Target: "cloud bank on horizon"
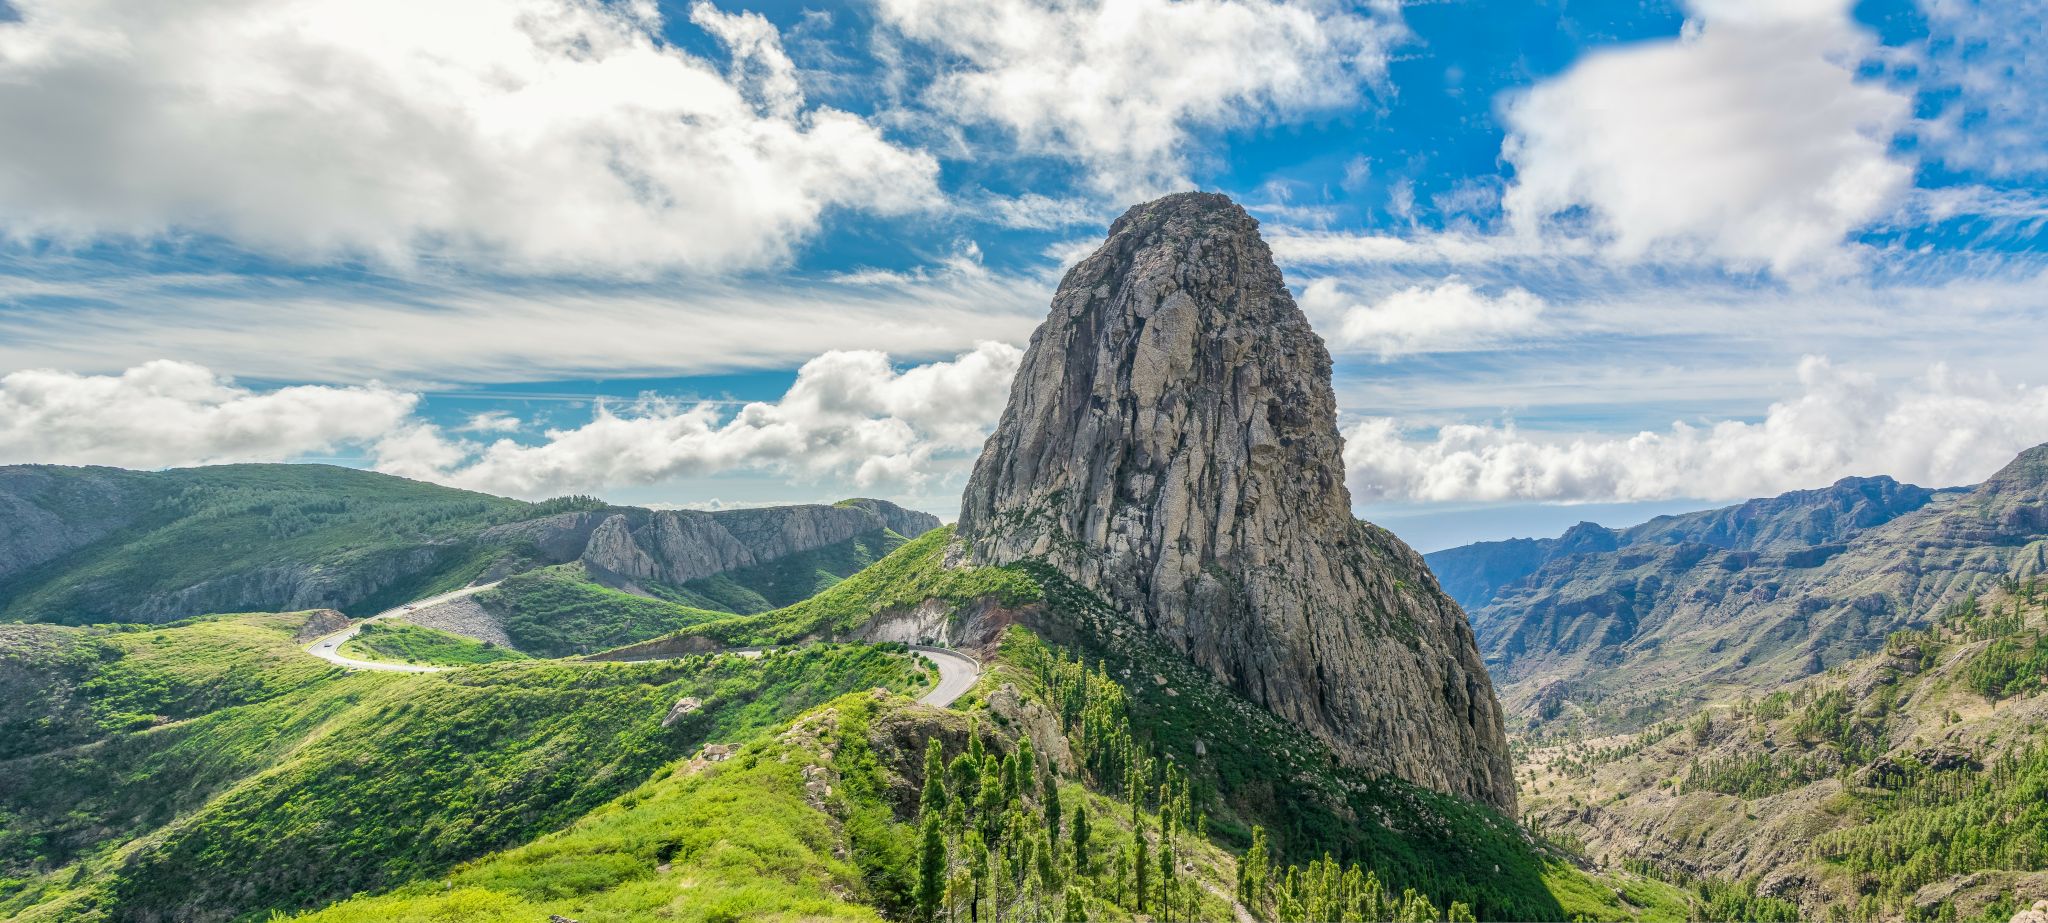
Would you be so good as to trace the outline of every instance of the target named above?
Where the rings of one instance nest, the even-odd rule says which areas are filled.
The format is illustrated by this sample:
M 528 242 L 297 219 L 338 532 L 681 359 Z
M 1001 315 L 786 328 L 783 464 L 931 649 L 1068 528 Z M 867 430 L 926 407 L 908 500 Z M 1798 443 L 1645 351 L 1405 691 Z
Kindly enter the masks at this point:
M 1186 185 L 1229 190 L 1259 216 L 1302 305 L 1336 353 L 1351 486 L 1360 502 L 1509 503 L 1745 498 L 1876 472 L 1935 485 L 1970 483 L 2048 435 L 2039 359 L 2048 338 L 2048 110 L 2036 92 L 2048 65 L 2026 37 L 2048 31 L 2048 2 L 1742 0 L 1489 7 L 1506 30 L 1470 30 L 1471 9 L 1327 0 L 875 0 L 825 12 L 702 0 L 668 11 L 644 0 L 457 0 L 451 3 L 11 0 L 1 24 L 0 221 L 0 461 L 164 465 L 322 457 L 514 496 L 616 491 L 749 477 L 758 493 L 889 492 L 943 512 L 1002 404 L 1022 344 L 1063 267 L 1129 202 Z M 626 379 L 647 387 L 577 404 L 450 402 L 435 395 L 515 384 L 573 390 Z

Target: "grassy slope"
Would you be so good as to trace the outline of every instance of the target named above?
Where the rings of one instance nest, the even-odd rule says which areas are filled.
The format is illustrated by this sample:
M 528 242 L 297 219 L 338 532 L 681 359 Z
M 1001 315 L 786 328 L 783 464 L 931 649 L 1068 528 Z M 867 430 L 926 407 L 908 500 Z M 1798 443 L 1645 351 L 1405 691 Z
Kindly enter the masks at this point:
M 1617 873 L 1678 880 L 1699 889 L 1679 872 L 1686 867 L 1724 869 L 1729 876 L 1784 889 L 1808 915 L 1882 920 L 1939 917 L 2005 919 L 2015 897 L 2048 898 L 2048 893 L 2048 714 L 2048 592 L 1995 592 L 1967 610 L 1953 610 L 1925 629 L 1896 633 L 1886 650 L 1764 696 L 1733 699 L 1638 734 L 1550 745 L 1525 764 L 1523 805 L 1561 838 L 1578 844 Z
M 506 579 L 498 587 L 477 595 L 477 601 L 498 620 L 515 647 L 533 656 L 556 657 L 587 653 L 628 644 L 709 621 L 733 617 L 730 613 L 693 608 L 665 600 L 653 599 L 605 587 L 591 581 L 579 563 L 538 569 Z
M 909 540 L 885 528 L 860 535 L 846 541 L 683 584 L 679 587 L 651 586 L 653 593 L 690 607 L 748 615 L 787 606 L 816 595 L 882 559 Z
M 913 890 L 924 742 L 941 739 L 948 763 L 960 757 L 971 734 L 982 733 L 991 754 L 1013 754 L 1023 727 L 971 703 L 965 715 L 932 710 L 901 699 L 855 694 L 805 716 L 780 734 L 757 741 L 722 765 L 682 764 L 556 836 L 467 865 L 442 882 L 421 882 L 389 894 L 341 903 L 307 918 L 318 923 L 471 919 L 490 923 L 564 916 L 590 923 L 660 919 L 691 921 L 782 919 L 874 920 L 909 916 Z M 1053 879 L 1041 878 L 1034 859 L 1001 869 L 1007 881 L 1000 894 L 982 893 L 984 919 L 998 906 L 1023 918 L 1063 913 L 1069 893 L 1091 920 L 1136 920 L 1139 906 L 1121 862 L 1141 834 L 1156 852 L 1166 816 L 1156 801 L 1140 801 L 1136 811 L 1117 785 L 1079 769 L 1047 776 L 1059 788 L 1069 832 L 1074 811 L 1084 804 L 1093 823 L 1089 860 L 1078 865 L 1070 842 L 1059 847 Z M 1177 918 L 1230 919 L 1237 864 L 1233 854 L 1184 827 L 1175 834 Z M 981 686 L 980 703 L 1005 686 L 1048 716 L 1058 709 L 1038 670 L 1055 656 L 1029 633 L 1015 628 Z M 1017 797 L 997 842 L 999 855 L 1042 831 L 1046 797 L 1027 793 Z M 965 833 L 949 823 L 946 838 L 955 918 L 964 919 L 971 882 Z M 1070 725 L 1065 736 L 1069 747 L 1089 747 L 1089 735 Z M 982 824 L 980 812 L 963 814 L 967 829 Z M 1159 915 L 1156 889 L 1144 913 Z M 949 798 L 962 792 L 948 781 Z
M 634 666 L 514 662 L 426 676 L 343 674 L 301 653 L 293 616 L 216 618 L 154 631 L 34 628 L 67 635 L 67 649 L 90 656 L 34 660 L 63 689 L 33 707 L 67 718 L 50 725 L 58 736 L 0 764 L 0 915 L 13 919 L 224 919 L 300 907 L 441 872 L 455 862 L 556 829 L 629 788 L 702 741 L 741 739 L 844 691 L 882 685 L 914 691 L 929 683 L 927 672 L 902 655 L 877 648 L 819 648 L 752 661 L 722 656 Z M 664 729 L 668 707 L 686 694 L 705 700 L 705 709 Z M 23 705 L 8 716 L 22 727 L 31 709 Z
M 961 604 L 988 597 L 1012 607 L 1042 601 L 1057 642 L 1138 681 L 1131 685 L 1133 726 L 1142 744 L 1189 767 L 1218 840 L 1238 849 L 1248 845 L 1251 825 L 1265 826 L 1284 860 L 1302 865 L 1326 853 L 1376 869 L 1389 884 L 1466 901 L 1487 917 L 1556 920 L 1564 913 L 1545 885 L 1545 876 L 1576 884 L 1583 876 L 1523 841 L 1513 822 L 1483 808 L 1418 788 L 1337 768 L 1326 746 L 1222 688 L 1183 658 L 1137 633 L 1115 631 L 1122 621 L 1097 598 L 1045 571 L 1025 567 L 950 569 L 941 564 L 951 529 L 941 529 L 912 541 L 881 562 L 809 600 L 767 613 L 709 621 L 684 630 L 726 644 L 776 642 L 848 631 L 885 610 L 908 608 L 931 598 Z M 1170 678 L 1166 686 L 1142 681 L 1154 675 Z
M 327 573 L 392 574 L 390 582 L 373 587 L 345 608 L 358 614 L 468 581 L 488 565 L 491 554 L 469 542 L 476 532 L 491 524 L 524 518 L 541 510 L 533 504 L 345 468 L 295 464 L 215 466 L 150 473 L 118 472 L 142 485 L 150 507 L 133 527 L 16 577 L 6 585 L 0 619 L 82 624 L 129 617 L 124 606 L 214 580 L 247 578 L 267 568 L 314 564 Z
M 365 624 L 357 636 L 342 647 L 340 654 L 358 659 L 432 665 L 463 666 L 526 659 L 526 655 L 517 651 L 423 626 L 391 622 L 378 621 Z
M 815 636 L 833 636 L 859 627 L 881 611 L 913 607 L 929 599 L 962 604 L 986 597 L 1009 607 L 1037 601 L 1043 595 L 1036 578 L 1011 568 L 951 569 L 941 565 L 953 529 L 944 526 L 908 542 L 878 562 L 814 596 L 780 609 L 746 615 L 722 615 L 685 628 L 679 634 L 706 638 L 723 645 L 778 644 Z

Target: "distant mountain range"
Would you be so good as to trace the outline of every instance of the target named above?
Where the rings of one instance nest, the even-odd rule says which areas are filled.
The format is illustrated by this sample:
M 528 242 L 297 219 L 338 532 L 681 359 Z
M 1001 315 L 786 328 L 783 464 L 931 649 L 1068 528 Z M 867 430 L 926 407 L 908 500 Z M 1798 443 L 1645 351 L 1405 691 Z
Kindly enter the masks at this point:
M 652 596 L 654 588 L 699 608 L 739 612 L 759 611 L 813 594 L 819 584 L 857 571 L 903 541 L 940 525 L 938 518 L 877 500 L 699 512 L 645 510 L 578 497 L 530 503 L 336 466 L 250 464 L 143 472 L 112 468 L 29 465 L 0 467 L 0 620 L 59 622 L 164 622 L 205 613 L 331 608 L 359 616 L 442 589 L 553 564 L 579 562 L 606 580 Z M 808 569 L 794 579 L 765 566 L 807 554 L 826 572 Z
M 1604 726 L 1649 720 L 1674 702 L 1698 700 L 1717 685 L 1763 686 L 1813 673 L 1873 650 L 1893 629 L 1926 624 L 1940 606 L 2008 576 L 2048 570 L 2048 445 L 2028 450 L 1979 486 L 1936 490 L 1881 477 L 1845 479 L 1833 485 L 1696 513 L 1666 516 L 1620 531 L 1585 522 L 1554 539 L 1522 539 L 1461 546 L 1425 556 L 1446 589 L 1469 610 L 1480 646 L 1510 711 L 1535 724 L 1570 715 Z

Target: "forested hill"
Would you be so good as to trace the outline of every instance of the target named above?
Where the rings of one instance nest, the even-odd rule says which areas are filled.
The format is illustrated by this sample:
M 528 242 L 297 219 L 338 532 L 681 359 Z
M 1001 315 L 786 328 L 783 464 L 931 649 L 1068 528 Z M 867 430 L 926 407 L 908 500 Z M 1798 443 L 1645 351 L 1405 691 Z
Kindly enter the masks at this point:
M 302 464 L 251 464 L 139 472 L 108 467 L 0 466 L 0 620 L 70 623 L 164 621 L 211 612 L 332 608 L 359 615 L 475 580 L 581 559 L 621 581 L 685 584 L 807 553 L 824 554 L 829 577 L 851 573 L 908 536 L 939 525 L 936 518 L 875 500 L 702 513 L 613 507 L 585 496 L 530 503 L 342 467 Z M 786 591 L 719 585 L 719 608 L 763 608 L 782 601 L 775 592 L 807 593 L 812 585 L 796 579 Z M 830 552 L 857 539 L 867 551 Z M 665 559 L 645 550 L 667 549 Z

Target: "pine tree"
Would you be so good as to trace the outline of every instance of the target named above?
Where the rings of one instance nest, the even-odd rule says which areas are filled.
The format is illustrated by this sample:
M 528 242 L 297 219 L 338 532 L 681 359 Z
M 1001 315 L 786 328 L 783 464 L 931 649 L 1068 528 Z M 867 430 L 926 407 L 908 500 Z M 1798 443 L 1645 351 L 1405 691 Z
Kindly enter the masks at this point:
M 1016 763 L 1017 789 L 1026 796 L 1036 794 L 1037 769 L 1034 748 L 1028 735 L 1020 738 L 1016 755 Z
M 963 753 L 954 759 L 950 765 L 948 771 L 951 792 L 955 799 L 964 803 L 971 808 L 976 803 L 981 773 L 980 759 L 970 753 Z
M 1270 860 L 1266 834 L 1262 826 L 1254 826 L 1252 833 L 1252 844 L 1240 862 L 1238 869 L 1238 902 L 1252 906 L 1263 906 L 1268 897 L 1267 891 L 1270 872 Z
M 1147 843 L 1141 831 L 1138 831 L 1133 849 L 1131 862 L 1133 871 L 1133 908 L 1142 912 L 1147 904 L 1150 865 Z
M 1062 829 L 1062 809 L 1059 792 L 1059 786 L 1056 779 L 1049 779 L 1044 790 L 1044 810 L 1046 826 L 1054 843 L 1060 840 Z
M 997 762 L 991 754 L 982 764 L 979 799 L 977 806 L 978 817 L 986 838 L 992 838 L 1002 822 L 1005 803 L 1002 783 Z
M 934 919 L 944 895 L 948 862 L 940 812 L 927 810 L 922 821 L 922 847 L 916 897 L 920 920 L 930 921 Z
M 1085 803 L 1075 809 L 1072 826 L 1072 839 L 1074 847 L 1075 865 L 1085 874 L 1089 867 L 1090 827 Z
M 989 851 L 979 832 L 971 830 L 965 834 L 971 883 L 969 910 L 970 920 L 978 923 L 980 904 L 989 884 L 988 875 L 988 865 Z
M 1160 904 L 1162 912 L 1170 918 L 1172 907 L 1171 899 L 1175 873 L 1174 850 L 1171 844 L 1163 839 L 1157 853 L 1159 878 Z
M 936 736 L 928 740 L 924 771 L 925 777 L 920 806 L 920 813 L 935 816 L 942 815 L 946 808 L 945 771 L 942 744 Z

